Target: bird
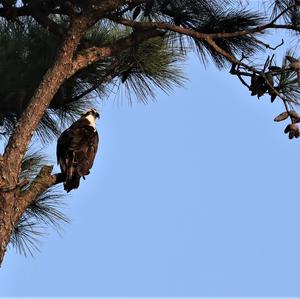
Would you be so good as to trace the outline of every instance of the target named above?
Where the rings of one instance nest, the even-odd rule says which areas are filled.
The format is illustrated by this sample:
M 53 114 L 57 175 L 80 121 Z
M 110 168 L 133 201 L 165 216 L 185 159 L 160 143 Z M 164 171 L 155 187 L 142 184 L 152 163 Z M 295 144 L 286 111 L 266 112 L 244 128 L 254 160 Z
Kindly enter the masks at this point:
M 298 84 L 300 87 L 300 60 L 297 59 L 291 56 L 287 55 L 286 58 L 290 63 L 290 65 L 289 65 L 291 69 L 297 73 Z
M 59 136 L 57 143 L 56 153 L 57 157 L 57 164 L 59 164 L 64 182 L 64 190 L 68 192 L 79 187 L 81 177 L 84 179 L 90 172 L 98 149 L 99 137 L 96 127 L 96 119 L 100 117 L 96 109 L 92 108 L 83 113 L 80 118 L 76 121 Z

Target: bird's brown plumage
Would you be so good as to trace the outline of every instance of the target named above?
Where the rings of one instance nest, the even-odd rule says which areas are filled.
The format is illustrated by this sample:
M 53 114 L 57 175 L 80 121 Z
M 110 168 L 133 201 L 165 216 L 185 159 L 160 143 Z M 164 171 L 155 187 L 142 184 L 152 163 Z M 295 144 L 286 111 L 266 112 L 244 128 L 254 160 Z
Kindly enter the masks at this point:
M 64 131 L 58 139 L 57 148 L 57 163 L 60 165 L 61 171 L 65 178 L 64 189 L 68 192 L 79 187 L 80 178 L 88 175 L 92 167 L 97 150 L 99 139 L 98 133 L 84 114 L 80 119 L 73 123 L 69 128 Z

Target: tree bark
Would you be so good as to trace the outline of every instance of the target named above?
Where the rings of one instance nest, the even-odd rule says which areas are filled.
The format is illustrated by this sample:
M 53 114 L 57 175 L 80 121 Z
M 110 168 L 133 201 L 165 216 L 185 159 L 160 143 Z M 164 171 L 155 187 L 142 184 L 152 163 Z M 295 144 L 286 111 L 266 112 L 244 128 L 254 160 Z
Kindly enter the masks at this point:
M 5 195 L 4 192 L 1 192 L 0 199 L 0 208 L 1 212 L 0 213 L 0 266 L 7 248 L 7 244 L 9 243 L 11 234 L 14 227 L 14 218 L 15 204 L 14 197 L 15 199 L 13 192 L 7 192 Z

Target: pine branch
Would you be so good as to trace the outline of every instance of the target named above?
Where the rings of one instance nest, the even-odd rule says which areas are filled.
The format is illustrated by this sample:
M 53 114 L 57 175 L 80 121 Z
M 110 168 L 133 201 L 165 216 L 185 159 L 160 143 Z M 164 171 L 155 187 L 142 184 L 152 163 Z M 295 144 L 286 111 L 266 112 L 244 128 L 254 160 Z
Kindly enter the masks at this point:
M 73 61 L 73 65 L 72 72 L 75 73 L 79 70 L 84 68 L 96 62 L 104 59 L 108 57 L 115 56 L 123 51 L 140 43 L 148 39 L 159 36 L 165 34 L 156 30 L 146 30 L 144 31 L 136 31 L 126 37 L 120 39 L 110 44 L 105 45 L 100 47 L 93 47 L 77 54 L 77 55 Z
M 15 216 L 15 221 L 17 221 L 32 202 L 39 196 L 44 192 L 51 187 L 64 181 L 64 176 L 61 174 L 51 174 L 52 172 L 53 166 L 43 166 L 36 177 L 31 183 L 29 187 L 19 193 L 18 206 L 18 210 Z
M 68 218 L 60 209 L 65 206 L 62 194 L 57 192 L 53 188 L 49 188 L 38 196 L 30 203 L 21 217 L 16 223 L 13 230 L 10 241 L 13 247 L 15 247 L 18 252 L 26 256 L 29 255 L 33 256 L 34 251 L 39 251 L 40 237 L 45 235 L 45 231 L 49 226 L 56 230 L 59 234 L 62 230 L 62 224 L 71 222 Z

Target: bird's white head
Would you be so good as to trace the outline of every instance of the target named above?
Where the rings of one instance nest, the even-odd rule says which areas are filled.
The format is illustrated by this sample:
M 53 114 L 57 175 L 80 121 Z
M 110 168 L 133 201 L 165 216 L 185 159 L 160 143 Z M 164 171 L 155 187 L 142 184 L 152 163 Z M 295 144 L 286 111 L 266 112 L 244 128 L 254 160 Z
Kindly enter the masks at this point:
M 86 118 L 89 122 L 90 123 L 89 125 L 93 127 L 95 130 L 96 128 L 96 119 L 100 117 L 100 116 L 96 109 L 93 108 L 88 110 L 82 114 L 82 118 Z

